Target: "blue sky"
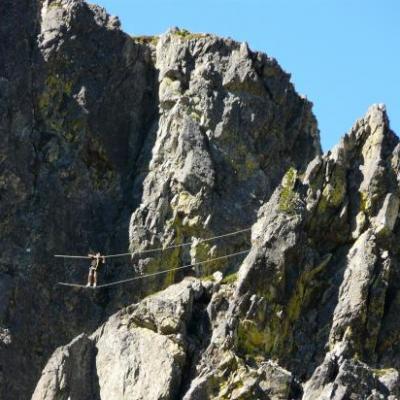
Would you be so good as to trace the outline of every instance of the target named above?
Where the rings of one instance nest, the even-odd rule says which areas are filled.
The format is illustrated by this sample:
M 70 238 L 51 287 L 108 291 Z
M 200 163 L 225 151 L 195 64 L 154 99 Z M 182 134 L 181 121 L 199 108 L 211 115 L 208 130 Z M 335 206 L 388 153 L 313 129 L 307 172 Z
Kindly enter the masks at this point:
M 393 130 L 400 136 L 400 0 L 208 0 L 91 0 L 107 9 L 109 13 L 119 16 L 124 30 L 133 35 L 150 35 L 164 33 L 169 27 L 176 26 L 195 32 L 208 32 L 242 41 L 247 41 L 252 49 L 263 51 L 276 58 L 283 68 L 292 75 L 292 80 L 297 90 L 314 103 L 314 111 L 318 119 L 323 149 L 327 150 L 337 143 L 342 135 L 349 130 L 355 121 L 364 114 L 371 103 L 385 103 Z

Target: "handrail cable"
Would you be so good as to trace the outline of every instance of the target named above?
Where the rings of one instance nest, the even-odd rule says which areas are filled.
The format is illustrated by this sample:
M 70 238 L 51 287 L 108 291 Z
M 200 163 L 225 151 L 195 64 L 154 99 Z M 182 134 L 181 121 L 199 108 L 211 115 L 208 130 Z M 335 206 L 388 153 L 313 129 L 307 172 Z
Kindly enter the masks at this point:
M 236 235 L 251 230 L 251 227 L 245 228 L 240 230 L 216 236 L 183 243 L 169 246 L 142 250 L 133 252 L 108 255 L 103 256 L 106 259 L 115 258 L 127 256 L 132 256 L 138 254 L 145 254 L 172 249 L 183 247 L 191 245 L 195 243 L 197 244 L 215 240 L 222 238 Z M 82 259 L 91 259 L 87 256 L 65 255 L 54 255 L 54 257 L 59 258 Z
M 192 267 L 194 266 L 203 264 L 227 258 L 230 258 L 247 253 L 251 250 L 250 249 L 246 250 L 210 259 L 178 267 L 160 271 L 143 275 L 137 276 L 130 278 L 100 285 L 95 288 L 93 287 L 87 287 L 88 288 L 97 289 L 104 288 L 117 285 L 126 283 L 137 280 L 159 275 L 174 271 Z M 81 285 L 62 282 L 58 282 L 59 285 L 77 287 L 86 287 L 82 285 Z

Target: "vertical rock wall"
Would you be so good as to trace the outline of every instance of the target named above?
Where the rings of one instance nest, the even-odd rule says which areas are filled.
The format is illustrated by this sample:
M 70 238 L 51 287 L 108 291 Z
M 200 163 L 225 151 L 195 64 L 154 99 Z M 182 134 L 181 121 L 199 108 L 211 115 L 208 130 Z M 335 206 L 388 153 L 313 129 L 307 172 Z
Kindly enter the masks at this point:
M 102 9 L 79 0 L 13 1 L 4 0 L 0 5 L 0 133 L 0 217 L 0 397 L 5 399 L 28 398 L 47 358 L 56 347 L 82 332 L 90 332 L 112 312 L 178 277 L 170 276 L 169 280 L 129 286 L 96 294 L 55 287 L 57 281 L 84 282 L 87 268 L 85 263 L 54 260 L 54 253 L 86 254 L 89 250 L 116 253 L 145 248 L 234 230 L 253 223 L 259 203 L 268 198 L 287 167 L 301 168 L 320 151 L 317 130 L 310 103 L 296 94 L 287 74 L 271 59 L 231 40 L 173 30 L 157 39 L 132 38 L 120 31 L 118 19 L 111 17 Z M 189 259 L 200 259 L 241 247 L 249 240 L 243 236 L 232 242 L 219 242 L 215 248 L 196 246 L 187 253 L 163 254 L 161 259 L 173 267 Z M 130 258 L 108 265 L 100 279 L 110 280 L 133 275 Z M 142 262 L 155 270 L 162 265 L 160 257 Z M 238 265 L 225 265 L 233 270 Z

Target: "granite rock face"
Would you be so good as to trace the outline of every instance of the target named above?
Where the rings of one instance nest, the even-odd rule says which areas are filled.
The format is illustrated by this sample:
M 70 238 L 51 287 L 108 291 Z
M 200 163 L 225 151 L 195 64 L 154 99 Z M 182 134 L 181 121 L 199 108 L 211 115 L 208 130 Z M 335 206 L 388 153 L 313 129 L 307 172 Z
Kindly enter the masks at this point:
M 49 360 L 32 398 L 34 400 L 79 399 L 147 399 L 151 400 L 179 398 L 184 382 L 186 368 L 196 344 L 201 344 L 202 338 L 199 331 L 193 331 L 192 327 L 203 318 L 204 308 L 208 301 L 213 286 L 204 287 L 200 281 L 188 278 L 158 294 L 148 297 L 141 303 L 129 307 L 112 316 L 108 321 L 89 337 L 80 335 L 69 344 L 58 349 Z
M 399 264 L 400 148 L 398 137 L 391 131 L 384 106 L 373 105 L 333 150 L 321 156 L 317 126 L 309 102 L 296 93 L 288 76 L 271 57 L 250 50 L 246 44 L 205 34 L 193 34 L 175 27 L 160 37 L 131 37 L 121 31 L 118 19 L 82 0 L 4 1 L 0 5 L 0 133 L 0 321 L 0 399 L 68 399 L 183 399 L 187 400 L 234 399 L 400 399 L 400 268 Z M 133 252 L 135 256 L 109 262 L 99 278 L 107 282 L 132 277 L 139 269 L 151 273 L 251 248 L 243 263 L 240 258 L 219 260 L 200 268 L 202 279 L 184 276 L 195 272 L 185 268 L 98 292 L 56 287 L 57 281 L 85 282 L 86 264 L 54 261 L 53 253 L 86 254 L 88 250 L 106 253 Z M 201 239 L 251 227 L 251 241 L 245 232 L 208 243 Z M 145 254 L 139 252 L 188 242 L 187 246 Z
M 393 399 L 398 397 L 399 341 L 397 324 L 399 280 L 398 252 L 399 170 L 398 158 L 399 150 L 398 139 L 390 129 L 384 107 L 378 105 L 370 108 L 368 112 L 330 153 L 311 161 L 304 175 L 291 168 L 269 202 L 260 209 L 259 219 L 253 228 L 253 249 L 241 267 L 237 287 L 232 306 L 230 324 L 238 353 L 274 360 L 305 384 L 303 399 L 382 398 L 391 395 Z M 389 388 L 384 377 L 393 374 L 396 383 Z
M 192 34 L 175 28 L 159 38 L 154 52 L 155 65 L 158 72 L 160 117 L 151 140 L 153 152 L 143 184 L 141 203 L 132 215 L 130 227 L 131 249 L 144 249 L 194 240 L 248 227 L 255 221 L 258 208 L 271 194 L 289 165 L 304 167 L 305 162 L 320 152 L 315 120 L 310 111 L 310 104 L 295 93 L 288 76 L 275 61 L 264 54 L 252 52 L 247 45 L 209 35 Z M 194 262 L 234 251 L 249 242 L 243 235 L 212 243 L 195 243 L 189 248 L 177 249 L 164 255 L 163 262 L 172 265 L 190 261 Z M 140 262 L 148 269 L 158 269 L 160 260 L 145 259 Z M 225 267 L 223 262 L 213 264 L 206 272 Z
M 58 356 L 67 369 L 59 374 L 74 372 L 77 358 L 88 357 L 86 371 L 93 362 L 89 335 L 111 315 L 120 309 L 182 277 L 174 274 L 97 293 L 58 288 L 57 281 L 85 282 L 87 269 L 86 263 L 54 260 L 53 253 L 87 254 L 88 250 L 115 253 L 140 250 L 186 241 L 196 242 L 190 247 L 149 258 L 115 260 L 102 273 L 101 279 L 110 281 L 132 276 L 133 265 L 153 271 L 165 266 L 176 267 L 190 261 L 204 259 L 245 248 L 249 243 L 248 235 L 242 235 L 207 246 L 198 239 L 247 227 L 256 221 L 259 205 L 268 199 L 289 166 L 301 171 L 320 151 L 318 132 L 310 103 L 295 92 L 288 75 L 268 56 L 250 50 L 247 45 L 209 35 L 196 35 L 175 28 L 158 38 L 131 37 L 120 30 L 118 19 L 110 16 L 103 9 L 80 0 L 3 0 L 0 5 L 0 130 L 2 139 L 0 151 L 0 399 L 29 399 L 50 354 L 58 347 L 84 332 L 77 343 L 61 351 Z M 396 200 L 388 197 L 387 208 L 376 221 L 384 227 L 392 224 Z M 239 268 L 238 261 L 211 264 L 203 274 L 217 270 L 232 272 Z M 54 387 L 67 387 L 53 381 Z
M 86 254 L 88 249 L 125 250 L 128 246 L 129 215 L 134 204 L 131 197 L 132 175 L 144 136 L 150 122 L 157 114 L 155 99 L 155 73 L 150 62 L 150 52 L 134 42 L 117 28 L 115 20 L 110 19 L 103 10 L 80 1 L 5 1 L 0 4 L 2 19 L 0 38 L 0 128 L 2 140 L 0 146 L 1 239 L 0 248 L 1 309 L 0 374 L 0 399 L 29 399 L 40 370 L 54 348 L 86 329 L 94 330 L 104 318 L 107 296 L 94 296 L 59 290 L 54 286 L 57 281 L 83 281 L 86 267 L 83 263 L 58 262 L 52 255 L 57 253 Z
M 390 129 L 384 107 L 379 105 L 372 107 L 333 151 L 310 162 L 304 173 L 290 168 L 269 201 L 260 208 L 257 221 L 252 227 L 252 250 L 241 265 L 236 283 L 213 283 L 208 281 L 186 280 L 144 300 L 112 318 L 92 336 L 97 345 L 96 367 L 102 383 L 102 354 L 108 354 L 106 365 L 112 369 L 116 377 L 100 385 L 100 390 L 92 393 L 92 398 L 107 398 L 110 394 L 129 397 L 196 400 L 211 399 L 396 399 L 400 397 L 398 315 L 399 270 L 397 262 L 399 159 L 399 140 Z M 161 369 L 163 373 L 158 381 L 159 368 L 154 368 L 152 350 L 139 351 L 141 344 L 147 344 L 154 333 L 172 338 L 181 346 L 184 361 L 175 369 L 171 367 Z M 115 349 L 104 350 L 115 341 L 124 325 L 145 330 L 136 347 L 119 358 L 119 366 L 113 370 Z M 142 357 L 135 376 L 152 377 L 151 396 L 144 377 L 141 387 L 130 387 L 130 378 L 118 379 L 125 370 L 124 357 L 138 357 Z M 45 370 L 35 392 L 36 399 L 46 399 L 43 394 L 53 387 L 54 375 L 46 373 L 57 361 L 62 348 L 56 351 Z M 156 352 L 168 367 L 177 353 L 172 349 L 165 353 L 161 349 Z M 179 391 L 159 392 L 164 388 L 170 388 L 175 378 L 179 381 Z M 128 322 L 118 324 L 110 321 L 121 320 L 120 315 L 128 315 Z M 107 390 L 121 390 L 126 384 L 129 390 L 123 394 Z M 65 379 L 67 385 L 78 377 L 74 375 Z M 56 399 L 61 391 L 55 390 L 49 399 Z M 158 350 L 158 340 L 151 339 Z M 188 329 L 195 320 L 196 326 Z
M 141 301 L 113 317 L 90 337 L 98 351 L 88 363 L 82 355 L 82 362 L 86 369 L 79 376 L 89 376 L 90 369 L 97 371 L 100 386 L 92 394 L 92 398 L 123 398 L 204 400 L 209 399 L 271 399 L 275 400 L 294 399 L 398 399 L 400 395 L 399 334 L 398 318 L 399 308 L 398 222 L 399 202 L 399 140 L 390 129 L 384 106 L 375 104 L 332 151 L 311 161 L 304 172 L 290 168 L 269 200 L 259 210 L 257 222 L 253 225 L 251 251 L 241 265 L 236 280 L 231 275 L 218 282 L 189 278 Z M 44 371 L 35 392 L 35 399 L 57 399 L 61 392 L 53 383 L 66 363 L 58 359 L 75 346 L 74 340 L 70 345 L 55 352 Z M 79 377 L 63 371 L 61 380 L 67 388 Z M 132 363 L 141 383 L 131 379 Z M 163 340 L 167 337 L 179 346 L 170 348 Z M 126 335 L 133 335 L 132 344 L 127 345 Z M 164 367 L 155 366 L 155 357 Z

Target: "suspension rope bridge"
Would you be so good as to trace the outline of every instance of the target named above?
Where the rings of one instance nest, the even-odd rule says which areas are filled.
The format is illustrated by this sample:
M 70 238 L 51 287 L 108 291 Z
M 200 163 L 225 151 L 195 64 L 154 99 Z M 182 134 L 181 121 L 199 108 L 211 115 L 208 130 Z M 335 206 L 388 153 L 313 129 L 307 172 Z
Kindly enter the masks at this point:
M 250 250 L 250 249 L 238 252 L 237 252 L 222 256 L 209 259 L 186 265 L 179 267 L 168 269 L 152 273 L 142 275 L 122 280 L 115 281 L 110 283 L 99 285 L 95 287 L 76 284 L 64 282 L 58 282 L 58 285 L 73 287 L 95 289 L 99 289 L 109 287 L 126 283 L 159 275 L 166 274 L 170 272 L 184 269 L 191 268 L 195 266 L 212 262 L 224 259 L 235 257 L 240 255 L 247 254 Z
M 251 228 L 247 228 L 221 235 L 220 235 L 194 241 L 186 242 L 165 247 L 152 248 L 133 252 L 122 253 L 118 254 L 114 254 L 102 256 L 106 259 L 117 258 L 137 255 L 163 251 L 192 245 L 212 241 L 246 232 L 251 230 Z M 90 259 L 90 256 L 68 255 L 53 255 L 57 258 L 82 259 Z
M 186 265 L 174 268 L 166 269 L 152 273 L 146 274 L 112 282 L 96 286 L 90 286 L 64 282 L 57 282 L 58 285 L 78 288 L 99 289 L 119 285 L 138 280 L 160 275 L 169 273 L 169 272 L 191 268 L 200 265 L 220 260 L 234 257 L 248 253 L 250 249 L 241 251 L 209 259 Z M 199 239 L 192 241 L 168 246 L 142 250 L 134 252 L 115 254 L 101 256 L 97 257 L 104 260 L 107 259 L 138 255 L 164 251 L 206 242 L 212 241 L 246 232 L 252 229 L 249 227 L 236 231 L 203 239 Z M 55 255 L 56 258 L 75 259 L 93 259 L 93 256 L 65 255 Z

